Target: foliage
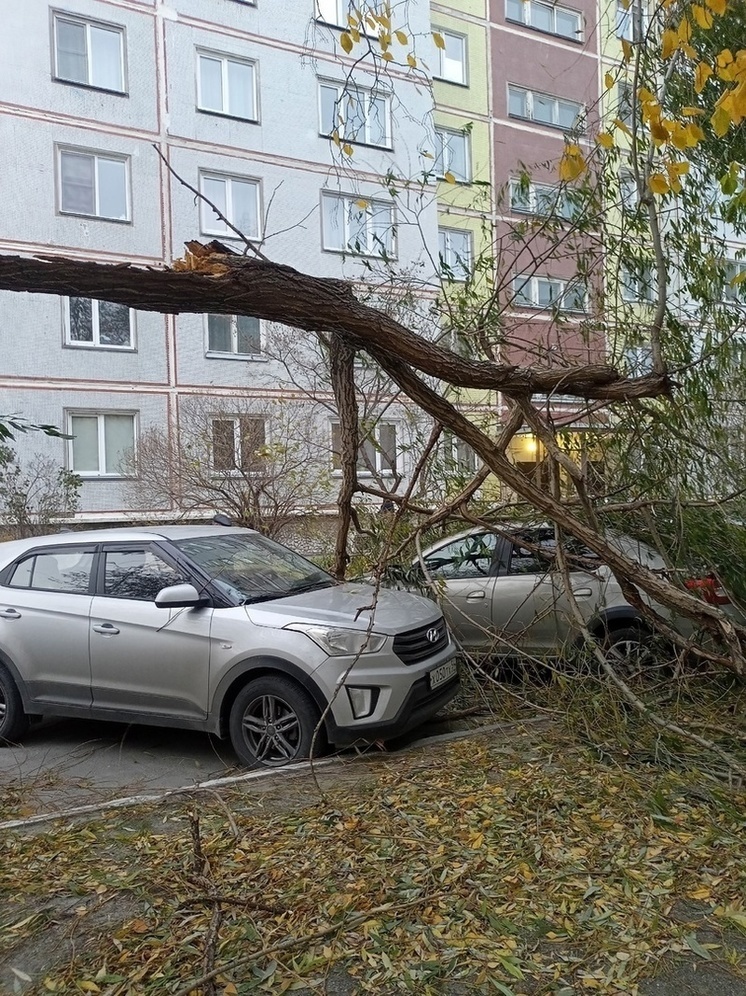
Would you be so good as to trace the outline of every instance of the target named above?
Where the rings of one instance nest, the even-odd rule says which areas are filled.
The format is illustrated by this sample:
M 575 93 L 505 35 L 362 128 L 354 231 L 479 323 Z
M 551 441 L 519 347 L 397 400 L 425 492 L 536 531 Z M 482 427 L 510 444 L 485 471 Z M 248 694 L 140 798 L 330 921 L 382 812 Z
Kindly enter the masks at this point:
M 60 467 L 54 460 L 37 454 L 21 465 L 15 453 L 10 447 L 0 445 L 0 518 L 15 539 L 44 534 L 56 521 L 73 516 L 77 510 L 82 479 L 77 475 Z

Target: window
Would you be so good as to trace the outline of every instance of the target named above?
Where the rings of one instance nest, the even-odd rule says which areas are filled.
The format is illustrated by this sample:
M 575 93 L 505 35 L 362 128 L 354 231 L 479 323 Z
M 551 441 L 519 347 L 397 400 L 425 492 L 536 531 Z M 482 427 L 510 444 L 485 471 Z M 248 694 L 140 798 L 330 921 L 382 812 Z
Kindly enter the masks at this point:
M 54 18 L 55 76 L 58 80 L 124 93 L 124 31 L 122 27 L 94 22 L 72 16 L 56 14 Z
M 555 560 L 557 545 L 554 529 L 539 529 L 518 534 L 512 547 L 509 568 L 510 574 L 543 574 L 552 569 Z M 576 539 L 568 536 L 562 543 L 570 572 L 594 570 L 598 569 L 599 557 Z
M 438 62 L 434 75 L 438 79 L 449 82 L 464 85 L 468 85 L 467 72 L 467 41 L 464 36 L 436 28 L 436 33 L 443 39 L 444 47 L 436 49 Z
M 625 349 L 623 356 L 628 375 L 632 377 L 641 377 L 653 372 L 652 348 L 649 344 L 633 347 Z
M 364 255 L 392 257 L 395 253 L 395 231 L 394 208 L 390 203 L 359 197 L 322 192 L 322 237 L 324 250 L 358 253 Z
M 556 186 L 513 178 L 510 182 L 510 201 L 511 209 L 517 213 L 536 215 L 544 217 L 559 217 L 569 220 L 574 219 L 578 214 L 576 206 L 567 192 Z
M 576 312 L 585 312 L 587 308 L 587 295 L 586 288 L 576 281 L 570 281 L 548 277 L 526 276 L 521 275 L 513 278 L 513 306 L 546 309 L 555 309 Z
M 583 33 L 583 27 L 581 13 L 575 10 L 538 0 L 506 0 L 506 19 L 517 22 L 541 31 L 577 41 L 582 41 Z
M 255 473 L 264 470 L 266 458 L 266 421 L 264 417 L 248 416 L 216 417 L 212 422 L 212 466 L 214 471 L 220 473 L 244 472 Z
M 478 459 L 476 454 L 469 444 L 450 432 L 446 431 L 443 436 L 443 441 L 445 461 L 448 471 L 472 475 L 477 469 Z
M 441 271 L 447 276 L 456 280 L 466 280 L 470 275 L 473 261 L 472 244 L 472 233 L 467 230 L 443 228 L 439 228 L 439 259 Z
M 235 117 L 253 121 L 257 121 L 256 77 L 255 63 L 210 52 L 199 51 L 198 56 L 198 108 L 203 111 Z
M 325 23 L 346 28 L 348 24 L 348 14 L 359 12 L 360 6 L 351 0 L 314 0 L 315 4 L 316 18 Z M 365 9 L 367 13 L 384 12 L 384 0 L 366 0 Z
M 128 173 L 129 157 L 115 156 L 71 150 L 59 150 L 60 189 L 60 212 L 91 216 L 120 221 L 129 221 Z
M 723 301 L 732 304 L 746 304 L 746 262 L 742 262 L 733 260 L 728 260 L 725 265 L 724 283 L 723 290 Z
M 620 175 L 619 180 L 619 192 L 621 204 L 624 211 L 631 212 L 635 212 L 639 206 L 639 200 L 637 182 L 634 175 L 625 172 Z
M 495 556 L 497 537 L 492 533 L 477 533 L 456 540 L 441 547 L 425 558 L 426 567 L 432 576 L 450 579 L 466 579 L 495 576 L 497 566 Z
M 259 181 L 211 173 L 200 173 L 200 191 L 246 238 L 259 238 Z M 201 232 L 205 234 L 235 237 L 235 233 L 219 218 L 208 204 L 201 201 Z
M 655 284 L 654 273 L 652 264 L 646 261 L 638 261 L 622 265 L 620 269 L 620 277 L 621 295 L 623 300 L 632 303 L 649 303 L 655 300 Z
M 207 332 L 207 354 L 224 354 L 238 356 L 255 356 L 261 353 L 261 327 L 259 319 L 243 315 L 235 316 L 210 314 L 206 316 Z
M 616 9 L 616 37 L 635 43 L 643 41 L 646 33 L 646 19 L 643 7 L 642 0 L 617 0 Z
M 78 347 L 132 349 L 132 335 L 133 313 L 127 306 L 109 302 L 74 297 L 67 299 L 65 313 L 65 345 Z
M 361 435 L 365 434 L 358 448 L 357 471 L 362 477 L 375 475 L 388 476 L 395 474 L 397 469 L 397 426 L 393 423 L 379 422 L 367 429 L 362 425 L 360 429 Z M 332 445 L 333 467 L 335 471 L 341 471 L 341 432 L 339 423 L 332 422 Z
M 377 95 L 370 91 L 330 82 L 321 82 L 319 86 L 320 94 L 320 133 L 325 136 L 336 133 L 340 139 L 349 142 L 380 147 L 391 147 L 388 98 Z
M 466 182 L 470 180 L 470 170 L 468 138 L 467 132 L 435 127 L 435 169 L 439 177 L 443 177 L 449 172 L 457 181 Z
M 632 86 L 627 83 L 622 82 L 617 84 L 617 103 L 616 112 L 619 120 L 628 127 L 632 127 L 634 114 L 634 96 Z
M 81 594 L 89 594 L 94 553 L 90 550 L 78 549 L 68 547 L 63 550 L 46 552 L 26 558 L 17 564 L 8 583 L 11 587 Z
M 508 111 L 510 116 L 524 119 L 566 130 L 582 127 L 581 118 L 584 112 L 583 104 L 508 84 Z
M 70 413 L 68 417 L 68 432 L 73 438 L 68 442 L 69 469 L 84 477 L 113 477 L 126 476 L 129 472 L 130 459 L 135 447 L 135 415 L 131 413 Z
M 158 593 L 164 588 L 181 583 L 188 583 L 188 579 L 148 548 L 105 550 L 104 593 L 107 597 L 123 598 L 150 601 L 154 601 Z

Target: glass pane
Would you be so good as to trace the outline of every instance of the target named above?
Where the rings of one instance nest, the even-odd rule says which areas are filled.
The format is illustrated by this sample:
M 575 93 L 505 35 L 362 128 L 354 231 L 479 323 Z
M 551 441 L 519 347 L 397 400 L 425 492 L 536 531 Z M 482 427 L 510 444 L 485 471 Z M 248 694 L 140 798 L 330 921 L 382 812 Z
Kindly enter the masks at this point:
M 586 297 L 585 288 L 581 285 L 576 284 L 566 289 L 563 298 L 563 307 L 570 311 L 581 312 L 585 311 L 586 305 Z
M 261 352 L 260 320 L 256 318 L 242 315 L 237 317 L 237 350 L 239 354 L 256 354 Z
M 105 594 L 111 597 L 116 597 L 150 601 L 154 601 L 157 595 L 163 588 L 184 582 L 188 580 L 176 570 L 148 549 L 110 551 L 105 554 Z
M 433 168 L 437 175 L 441 176 L 448 170 L 447 159 L 447 145 L 444 133 L 436 128 L 434 135 L 434 155 Z
M 218 112 L 224 111 L 222 86 L 222 64 L 221 60 L 199 55 L 200 108 Z
M 252 65 L 228 60 L 227 66 L 229 103 L 228 112 L 233 115 L 248 119 L 255 119 L 253 78 L 254 70 Z
M 357 465 L 358 472 L 365 474 L 374 474 L 377 468 L 376 459 L 376 447 L 374 443 L 370 438 L 366 438 L 361 443 L 358 450 Z
M 84 25 L 59 18 L 56 18 L 57 55 L 56 73 L 60 78 L 80 83 L 88 83 L 86 51 L 86 30 Z
M 462 578 L 487 577 L 492 574 L 494 553 L 496 545 L 496 536 L 490 532 L 468 536 L 446 545 L 427 557 L 426 562 L 429 572 L 435 575 L 446 578 Z
M 396 425 L 384 423 L 379 425 L 378 430 L 378 434 L 380 446 L 380 467 L 381 471 L 395 473 L 396 469 Z
M 506 17 L 509 19 L 518 21 L 524 24 L 526 5 L 525 0 L 507 0 L 506 5 Z
M 531 22 L 533 27 L 548 32 L 554 32 L 554 18 L 553 9 L 551 6 L 537 2 L 533 0 L 531 8 Z
M 339 4 L 339 0 L 315 0 L 316 10 L 316 16 L 325 22 L 331 24 L 339 24 L 343 23 L 338 10 Z
M 527 96 L 526 91 L 518 89 L 513 87 L 509 87 L 509 114 L 525 118 L 528 116 L 527 105 Z
M 581 36 L 581 28 L 579 16 L 573 12 L 561 10 L 560 8 L 555 8 L 555 29 L 558 34 L 568 38 L 579 40 Z
M 93 215 L 95 211 L 94 156 L 66 152 L 62 152 L 60 156 L 61 180 L 61 210 L 70 212 Z
M 130 324 L 130 310 L 127 306 L 111 302 L 102 301 L 98 303 L 99 321 L 99 341 L 101 345 L 118 346 L 127 346 L 131 345 Z
M 95 473 L 99 471 L 98 443 L 98 418 L 94 416 L 73 416 L 70 421 L 70 431 L 73 436 L 72 445 L 72 470 L 77 473 Z
M 322 195 L 323 244 L 326 249 L 345 249 L 344 226 L 344 199 L 331 195 Z
M 372 202 L 369 215 L 371 234 L 373 239 L 372 252 L 381 253 L 384 249 L 390 255 L 393 251 L 393 220 L 392 209 L 385 204 Z
M 233 350 L 232 344 L 231 321 L 231 317 L 227 315 L 220 315 L 210 314 L 207 319 L 208 323 L 208 351 L 231 353 Z
M 519 181 L 512 181 L 510 187 L 511 206 L 514 211 L 525 213 L 532 213 L 530 188 L 527 184 L 523 184 Z
M 538 278 L 536 282 L 537 290 L 537 302 L 540 307 L 545 307 L 549 306 L 558 300 L 559 294 L 559 286 L 557 282 L 545 279 Z
M 533 302 L 531 283 L 531 278 L 516 277 L 513 282 L 514 303 L 517 305 L 532 306 Z
M 445 43 L 445 50 L 441 50 L 441 56 L 442 74 L 444 78 L 452 82 L 465 83 L 465 41 L 462 37 L 446 33 L 442 33 Z
M 369 107 L 368 136 L 369 144 L 384 146 L 388 144 L 387 125 L 386 115 L 387 111 L 385 98 L 370 98 Z
M 91 54 L 91 77 L 90 81 L 93 85 L 117 91 L 122 91 L 124 87 L 122 68 L 122 31 L 91 25 L 90 30 Z
M 535 189 L 535 209 L 537 214 L 544 215 L 550 215 L 553 213 L 557 197 L 557 193 L 555 189 L 549 186 L 541 185 L 536 184 Z
M 216 177 L 205 176 L 201 177 L 201 190 L 205 197 L 211 202 L 225 215 L 227 211 L 226 198 L 226 189 L 227 181 Z M 228 230 L 224 222 L 218 218 L 208 204 L 203 201 L 201 205 L 202 219 L 202 230 L 207 233 L 225 234 Z
M 93 343 L 92 303 L 90 299 L 73 297 L 69 299 L 69 314 L 70 318 L 69 335 L 69 341 Z
M 464 181 L 468 180 L 467 145 L 466 135 L 456 135 L 452 134 L 448 136 L 448 151 L 449 169 L 456 179 Z
M 263 469 L 264 457 L 259 451 L 266 445 L 266 428 L 264 419 L 241 417 L 239 421 L 241 470 L 256 471 Z
M 83 594 L 89 594 L 93 556 L 93 552 L 75 551 L 52 553 L 38 555 L 35 559 L 31 584 L 34 589 Z
M 347 247 L 356 252 L 366 253 L 370 250 L 367 233 L 367 209 L 359 205 L 363 202 L 358 203 L 349 199 L 346 203 L 347 209 Z
M 363 143 L 367 141 L 366 128 L 366 98 L 364 94 L 358 91 L 348 91 L 341 97 L 341 103 L 345 123 L 344 128 L 345 137 L 350 141 L 359 141 Z
M 557 100 L 554 98 L 534 93 L 533 100 L 533 120 L 545 123 L 553 123 L 556 110 Z
M 124 473 L 126 458 L 131 457 L 134 446 L 134 418 L 130 415 L 106 415 L 103 417 L 104 427 L 105 472 L 109 474 Z
M 17 565 L 12 574 L 10 581 L 8 582 L 11 587 L 18 587 L 29 588 L 31 581 L 32 569 L 36 558 L 31 557 L 23 561 Z
M 320 112 L 321 116 L 320 127 L 320 134 L 329 135 L 336 129 L 340 129 L 340 113 L 337 105 L 338 93 L 336 87 L 320 85 Z
M 581 110 L 580 106 L 574 103 L 565 101 L 558 101 L 558 124 L 564 128 L 571 128 L 575 126 Z
M 339 423 L 333 422 L 331 424 L 332 446 L 332 466 L 334 470 L 341 470 L 341 451 L 342 447 L 341 440 L 341 428 Z
M 127 220 L 126 167 L 124 161 L 101 158 L 97 158 L 98 182 L 98 214 L 103 217 L 121 220 Z
M 257 185 L 253 183 L 236 180 L 231 180 L 232 200 L 232 222 L 246 237 L 258 237 Z
M 235 450 L 235 431 L 233 419 L 217 419 L 212 421 L 212 445 L 213 469 L 217 471 L 230 471 L 236 469 Z

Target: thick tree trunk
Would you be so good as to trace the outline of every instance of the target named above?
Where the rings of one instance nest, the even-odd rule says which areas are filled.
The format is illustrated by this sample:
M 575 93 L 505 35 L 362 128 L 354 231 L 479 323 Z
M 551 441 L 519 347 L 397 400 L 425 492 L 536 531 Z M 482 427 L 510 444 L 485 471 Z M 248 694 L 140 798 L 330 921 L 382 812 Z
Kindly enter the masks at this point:
M 354 370 L 355 351 L 335 332 L 330 338 L 330 374 L 340 426 L 341 464 L 342 480 L 338 496 L 339 519 L 335 548 L 334 573 L 340 579 L 344 578 L 349 560 L 348 549 L 349 533 L 353 518 L 352 502 L 358 489 L 357 474 L 357 456 L 359 441 L 358 411 L 355 391 Z

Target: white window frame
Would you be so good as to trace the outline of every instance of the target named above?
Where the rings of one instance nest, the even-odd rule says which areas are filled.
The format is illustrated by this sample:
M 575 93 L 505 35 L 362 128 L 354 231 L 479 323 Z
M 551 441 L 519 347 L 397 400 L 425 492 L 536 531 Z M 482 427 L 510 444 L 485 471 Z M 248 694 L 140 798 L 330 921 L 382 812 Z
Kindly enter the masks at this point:
M 255 123 L 259 122 L 258 91 L 257 81 L 258 73 L 258 68 L 256 60 L 228 54 L 208 49 L 197 47 L 196 51 L 197 67 L 197 108 L 200 112 Z M 229 109 L 230 101 L 230 92 L 228 67 L 230 63 L 246 67 L 251 70 L 251 87 L 253 114 L 249 117 L 232 113 L 225 105 L 227 100 Z M 204 106 L 202 102 L 202 57 L 221 63 L 221 72 L 223 108 L 218 110 Z
M 62 82 L 69 85 L 87 87 L 109 93 L 127 95 L 126 35 L 126 30 L 125 26 L 59 10 L 52 10 L 53 52 L 53 72 L 55 81 Z M 104 87 L 91 81 L 92 66 L 91 55 L 91 27 L 98 27 L 105 30 L 118 32 L 120 39 L 120 67 L 121 88 Z M 86 59 L 87 81 L 77 81 L 59 74 L 58 21 L 66 21 L 83 26 L 86 30 Z
M 630 264 L 621 264 L 619 271 L 619 284 L 621 297 L 624 302 L 632 304 L 649 305 L 655 302 L 656 298 L 655 282 L 656 278 L 655 269 L 652 261 L 643 260 L 637 266 Z
M 348 0 L 314 0 L 314 18 L 321 23 L 344 28 L 348 27 L 348 16 L 351 6 L 355 6 Z M 384 0 L 366 0 L 366 10 L 383 12 Z M 361 33 L 365 33 L 361 27 Z
M 241 435 L 241 420 L 244 419 L 263 423 L 264 433 L 264 446 L 269 445 L 270 433 L 270 421 L 267 415 L 262 413 L 245 413 L 241 414 L 216 414 L 210 418 L 210 464 L 211 474 L 216 477 L 233 477 L 260 476 L 263 472 L 262 468 L 258 467 L 254 470 L 249 470 L 242 467 Z M 233 422 L 233 459 L 235 464 L 235 468 L 217 469 L 214 464 L 214 442 L 213 425 L 217 422 Z
M 517 23 L 541 32 L 565 39 L 582 43 L 584 39 L 584 26 L 582 13 L 576 9 L 557 4 L 542 2 L 538 0 L 536 4 L 531 0 L 520 0 L 524 14 L 520 19 L 512 16 L 509 12 L 508 0 L 506 0 L 506 20 L 512 23 Z M 550 31 L 533 23 L 533 9 L 535 5 L 546 8 L 552 11 L 554 16 L 554 30 Z M 576 18 L 578 27 L 577 33 L 569 34 L 557 30 L 557 20 L 556 16 L 557 10 Z
M 467 443 L 449 430 L 445 430 L 443 442 L 445 461 L 448 469 L 467 475 L 475 474 L 481 462 L 475 450 Z
M 510 206 L 513 213 L 542 217 L 553 217 L 571 221 L 575 215 L 575 209 L 561 186 L 532 181 L 525 185 L 518 178 L 512 177 L 510 181 Z M 551 213 L 540 211 L 539 193 L 546 195 L 548 192 L 555 202 L 555 211 Z M 527 203 L 523 202 L 525 196 Z M 520 199 L 515 195 L 520 195 Z
M 446 173 L 450 173 L 459 183 L 470 183 L 472 178 L 470 137 L 467 131 L 437 125 L 434 129 L 436 139 L 435 168 L 437 179 L 443 179 Z M 465 172 L 462 177 L 452 169 L 452 151 L 450 141 L 455 138 L 463 142 L 465 167 Z M 441 153 L 437 151 L 440 144 Z
M 474 263 L 474 238 L 473 233 L 470 229 L 439 226 L 438 230 L 439 242 L 439 269 L 451 276 L 454 281 L 465 282 L 471 275 Z M 466 255 L 459 258 L 459 251 L 451 245 L 451 239 L 454 235 L 461 239 L 466 237 L 467 247 Z
M 400 427 L 398 421 L 390 419 L 382 419 L 375 422 L 372 430 L 375 435 L 374 458 L 374 469 L 370 470 L 361 455 L 365 442 L 369 440 L 370 433 L 365 433 L 359 444 L 356 464 L 358 477 L 366 478 L 381 477 L 393 478 L 401 475 L 400 460 Z M 380 433 L 383 426 L 394 429 L 394 452 L 393 469 L 382 466 L 384 453 L 380 438 Z M 330 424 L 330 448 L 332 456 L 332 473 L 336 476 L 340 476 L 343 470 L 334 466 L 335 453 L 334 448 L 334 427 L 341 425 L 337 419 L 331 419 Z M 364 431 L 361 424 L 360 431 L 362 436 Z
M 136 313 L 134 309 L 129 308 L 129 325 L 130 337 L 128 345 L 117 345 L 100 342 L 100 306 L 102 302 L 95 299 L 90 299 L 92 307 L 92 328 L 93 340 L 88 342 L 72 338 L 72 320 L 70 306 L 70 298 L 63 298 L 63 321 L 64 337 L 63 342 L 65 347 L 87 349 L 97 349 L 120 352 L 136 352 L 135 333 Z
M 105 435 L 105 420 L 107 416 L 131 416 L 133 428 L 133 450 L 135 461 L 137 461 L 139 429 L 139 413 L 133 410 L 69 409 L 65 413 L 66 427 L 68 435 L 72 436 L 73 419 L 77 417 L 90 418 L 97 418 L 98 471 L 87 471 L 77 470 L 74 465 L 73 448 L 74 439 L 70 438 L 67 442 L 67 466 L 71 472 L 84 479 L 132 479 L 134 475 L 126 474 L 119 470 L 110 472 L 99 469 L 106 466 Z
M 575 130 L 584 131 L 583 119 L 586 109 L 585 105 L 571 99 L 530 89 L 519 85 L 508 83 L 508 116 L 517 120 L 526 120 L 542 127 L 554 128 L 566 133 Z M 554 101 L 557 121 L 549 122 L 534 118 L 533 107 L 535 97 Z M 510 101 L 511 91 L 519 91 L 526 95 L 526 116 L 510 111 Z M 577 110 L 573 125 L 566 126 L 559 123 L 559 103 L 573 105 Z
M 345 194 L 323 190 L 321 194 L 322 200 L 321 222 L 322 236 L 322 250 L 328 252 L 335 252 L 360 257 L 374 257 L 379 258 L 383 255 L 366 222 L 366 248 L 363 252 L 357 250 L 349 244 L 348 216 L 349 206 L 359 201 L 367 201 L 368 208 L 363 209 L 369 217 L 369 207 L 376 205 L 390 212 L 390 248 L 386 246 L 386 255 L 393 260 L 397 255 L 397 219 L 395 205 L 390 201 L 358 195 Z M 343 215 L 345 243 L 343 247 L 327 245 L 327 233 L 325 229 L 323 203 L 324 198 L 329 199 L 335 199 L 344 203 Z
M 568 307 L 565 303 L 566 294 L 573 293 L 579 286 L 579 281 L 572 279 L 557 278 L 541 274 L 520 274 L 513 277 L 512 288 L 513 297 L 512 308 L 516 310 L 527 309 L 534 309 L 542 311 L 551 310 L 554 305 L 540 304 L 538 291 L 539 281 L 549 282 L 557 286 L 558 292 L 556 299 L 559 310 L 572 314 L 587 314 L 588 308 L 588 298 L 586 289 L 584 296 L 584 305 L 582 309 Z M 525 285 L 530 289 L 529 303 L 515 299 L 519 293 L 525 294 Z
M 93 218 L 123 224 L 130 224 L 132 220 L 131 195 L 131 157 L 125 154 L 112 153 L 71 146 L 59 145 L 57 151 L 58 209 L 60 214 L 77 217 Z M 65 209 L 63 205 L 62 156 L 66 154 L 88 157 L 94 159 L 94 202 L 95 212 L 92 214 Z M 126 214 L 124 218 L 105 215 L 98 213 L 100 200 L 99 189 L 98 164 L 102 160 L 121 163 L 124 167 L 124 185 Z
M 732 286 L 731 281 L 737 276 L 746 272 L 746 261 L 728 257 L 725 261 L 724 272 L 724 280 L 722 292 L 722 303 L 730 307 L 746 307 L 746 280 Z
M 434 26 L 433 31 L 441 36 L 446 44 L 446 48 L 442 49 L 436 46 L 437 66 L 433 74 L 434 78 L 441 82 L 445 82 L 465 87 L 469 87 L 469 80 L 468 37 L 463 34 Z M 449 38 L 457 40 L 461 46 L 462 57 L 459 61 L 460 71 L 457 75 L 449 74 L 446 60 L 447 42 Z
M 234 349 L 229 352 L 217 350 L 210 347 L 209 328 L 209 314 L 204 314 L 205 345 L 205 356 L 210 358 L 247 361 L 266 360 L 267 358 L 264 354 L 264 329 L 262 321 L 258 319 L 260 346 L 259 351 L 254 353 L 243 353 L 238 351 L 238 315 L 219 316 L 229 318 L 231 323 L 231 342 Z
M 640 43 L 644 40 L 647 30 L 647 12 L 644 5 L 643 0 L 629 0 L 626 9 L 621 0 L 617 0 L 615 15 L 615 28 L 614 32 L 617 38 L 626 40 L 634 44 Z
M 253 186 L 255 191 L 256 205 L 257 232 L 242 232 L 246 237 L 257 240 L 261 238 L 262 223 L 261 206 L 261 183 L 259 179 L 251 177 L 225 173 L 208 169 L 201 170 L 199 172 L 199 190 L 203 193 L 203 179 L 208 178 L 222 181 L 226 183 L 226 208 L 225 215 L 234 226 L 240 229 L 233 216 L 233 183 L 238 182 Z M 237 233 L 224 224 L 214 213 L 212 209 L 205 201 L 200 200 L 200 230 L 202 234 L 219 236 L 225 238 L 238 238 Z
M 332 133 L 324 130 L 323 107 L 321 93 L 323 86 L 337 91 L 336 106 L 337 116 L 343 120 L 336 122 L 335 129 L 340 139 L 351 144 L 391 150 L 393 146 L 392 141 L 392 125 L 390 96 L 361 87 L 353 86 L 326 79 L 319 79 L 318 84 L 319 134 L 327 139 Z M 354 137 L 347 136 L 345 132 L 346 104 L 353 95 L 362 99 L 365 104 L 364 120 L 365 124 L 363 139 L 358 134 Z M 374 99 L 383 101 L 385 105 L 384 143 L 373 142 L 370 138 L 371 103 Z

